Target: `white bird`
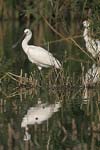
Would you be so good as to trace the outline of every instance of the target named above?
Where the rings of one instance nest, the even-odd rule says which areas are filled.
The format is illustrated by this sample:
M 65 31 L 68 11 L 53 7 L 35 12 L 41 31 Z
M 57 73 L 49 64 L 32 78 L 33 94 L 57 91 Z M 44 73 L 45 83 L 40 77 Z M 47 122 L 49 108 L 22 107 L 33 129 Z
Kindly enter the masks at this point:
M 86 19 L 83 23 L 84 29 L 83 36 L 86 43 L 86 46 L 87 50 L 91 53 L 94 58 L 96 58 L 100 52 L 100 41 L 91 37 L 90 34 L 90 22 L 87 20 Z
M 32 34 L 31 30 L 27 29 L 25 29 L 24 32 L 25 37 L 23 41 L 22 42 L 22 47 L 24 51 L 28 57 L 29 60 L 33 63 L 37 65 L 39 70 L 43 69 L 41 68 L 43 67 L 47 68 L 52 66 L 56 68 L 61 68 L 61 65 L 59 61 L 48 51 L 41 47 L 32 45 L 28 45 L 28 43 L 32 36 Z
M 86 104 L 87 100 L 89 97 L 95 95 L 92 93 L 96 93 L 92 91 L 91 93 L 91 87 L 89 90 L 88 86 L 94 85 L 99 82 L 100 82 L 100 66 L 96 66 L 96 64 L 93 64 L 91 68 L 88 68 L 90 69 L 86 72 L 84 80 L 84 85 L 85 87 L 83 91 L 83 99 Z
M 100 76 L 100 67 L 98 66 L 95 65 L 97 64 L 93 64 L 92 66 L 87 72 L 85 76 L 85 84 L 87 85 L 92 83 L 93 84 L 97 83 L 100 79 L 99 74 Z

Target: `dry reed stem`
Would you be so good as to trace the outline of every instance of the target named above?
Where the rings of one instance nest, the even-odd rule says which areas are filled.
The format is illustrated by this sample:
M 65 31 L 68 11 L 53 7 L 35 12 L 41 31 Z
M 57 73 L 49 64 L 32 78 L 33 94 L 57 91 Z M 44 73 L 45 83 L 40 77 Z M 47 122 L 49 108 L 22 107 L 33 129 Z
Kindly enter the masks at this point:
M 49 44 L 57 43 L 57 42 L 62 42 L 62 41 L 65 41 L 65 39 L 62 38 L 57 40 L 49 41 L 44 43 L 43 45 L 47 45 L 48 43 L 49 42 Z M 76 35 L 76 36 L 73 36 L 73 39 L 77 39 L 77 38 L 84 37 L 82 35 Z M 66 40 L 70 40 L 70 37 L 67 37 Z M 42 45 L 42 44 L 41 45 Z
M 18 82 L 20 81 L 14 78 L 14 77 L 9 74 L 7 75 L 13 80 L 17 82 Z
M 45 44 L 40 44 L 43 45 L 47 45 L 48 43 L 49 42 L 49 44 L 51 44 L 59 42 L 65 41 L 65 39 L 66 38 L 62 39 L 64 38 L 59 38 L 61 39 L 55 40 L 50 41 L 43 43 Z M 76 39 L 81 38 L 84 36 L 82 35 L 76 35 L 72 37 L 74 38 L 72 39 Z M 71 37 L 67 37 L 66 40 L 68 40 L 69 41 Z M 99 34 L 100 32 L 98 32 L 95 34 L 94 33 L 94 37 L 96 34 Z M 99 40 L 99 39 L 98 38 L 98 40 Z
M 23 86 L 23 85 L 27 87 L 27 85 L 31 87 L 31 88 L 36 86 L 37 84 L 36 80 L 31 77 L 31 76 L 28 78 L 26 73 L 24 77 L 22 75 L 22 70 L 20 75 L 17 75 L 10 72 L 7 72 L 4 76 L 3 75 L 0 79 L 1 82 L 4 78 L 5 80 L 7 76 L 8 77 L 13 80 L 17 82 L 18 84 L 19 82 L 19 86 Z
M 51 136 L 50 134 L 47 142 L 47 147 L 46 145 L 47 149 L 48 150 L 49 150 L 50 140 L 51 140 Z
M 75 40 L 71 37 L 66 38 L 66 37 L 56 30 L 47 20 L 43 15 L 42 17 L 43 19 L 53 32 L 54 32 L 66 41 L 71 40 L 75 45 L 76 46 L 84 53 L 94 62 L 95 62 L 94 58 L 88 54 L 85 50 L 83 50 Z
M 100 123 L 100 113 L 99 108 L 96 100 L 97 112 L 99 120 Z

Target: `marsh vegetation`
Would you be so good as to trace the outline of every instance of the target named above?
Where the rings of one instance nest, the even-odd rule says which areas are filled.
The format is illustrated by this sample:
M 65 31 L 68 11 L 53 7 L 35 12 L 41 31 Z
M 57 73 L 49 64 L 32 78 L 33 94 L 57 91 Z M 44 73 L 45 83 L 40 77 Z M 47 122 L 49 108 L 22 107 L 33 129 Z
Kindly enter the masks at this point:
M 99 39 L 100 31 L 100 0 L 80 0 L 42 0 L 27 0 L 23 1 L 11 0 L 3 1 L 5 0 L 0 0 L 0 150 L 31 150 L 35 149 L 66 150 L 74 149 L 81 150 L 100 150 L 100 92 L 99 67 L 99 63 L 98 59 L 93 57 L 90 52 L 87 51 L 85 42 L 83 36 L 83 31 L 82 22 L 87 19 L 91 20 L 91 28 L 90 26 L 91 36 L 95 39 Z M 43 68 L 40 72 L 35 65 L 30 62 L 22 49 L 20 44 L 14 49 L 12 49 L 12 45 L 16 42 L 23 33 L 24 28 L 30 28 L 33 33 L 33 37 L 30 42 L 32 44 L 41 46 L 53 53 L 53 55 L 62 63 L 62 68 L 58 70 L 54 68 Z M 26 116 L 27 116 L 26 126 L 21 126 L 24 121 Z M 97 68 L 93 71 L 94 63 Z M 34 111 L 36 115 L 33 121 Z M 42 113 L 44 118 L 40 117 Z M 50 112 L 48 113 L 48 108 Z M 98 72 L 95 70 L 98 69 Z

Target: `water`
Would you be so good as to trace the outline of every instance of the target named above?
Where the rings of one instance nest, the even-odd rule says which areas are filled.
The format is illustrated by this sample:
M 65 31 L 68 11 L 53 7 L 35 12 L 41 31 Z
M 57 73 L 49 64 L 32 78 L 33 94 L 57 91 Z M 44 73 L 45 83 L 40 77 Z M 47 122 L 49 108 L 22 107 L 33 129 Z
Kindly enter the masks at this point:
M 35 66 L 29 62 L 20 45 L 16 49 L 12 49 L 12 46 L 17 40 L 23 32 L 24 27 L 19 25 L 17 22 L 4 22 L 0 24 L 0 76 L 1 80 L 0 85 L 0 150 L 28 150 L 39 149 L 43 150 L 47 149 L 54 150 L 71 150 L 69 149 L 78 150 L 98 150 L 100 147 L 100 96 L 99 85 L 95 87 L 85 89 L 82 83 L 82 66 L 84 66 L 84 75 L 88 68 L 92 65 L 88 63 L 89 58 L 78 49 L 73 43 L 69 41 L 67 42 L 63 41 L 57 42 L 51 44 L 46 41 L 53 41 L 59 39 L 59 37 L 55 35 L 47 28 L 49 27 L 43 25 L 33 28 L 33 38 L 30 42 L 36 44 L 41 45 L 48 49 L 63 63 L 64 71 L 58 72 L 58 77 L 56 77 L 57 73 L 52 69 L 43 69 L 42 76 Z M 81 39 L 76 41 L 84 48 L 84 42 L 81 37 Z M 79 33 L 73 29 L 74 31 L 70 31 L 71 36 L 73 32 L 77 35 Z

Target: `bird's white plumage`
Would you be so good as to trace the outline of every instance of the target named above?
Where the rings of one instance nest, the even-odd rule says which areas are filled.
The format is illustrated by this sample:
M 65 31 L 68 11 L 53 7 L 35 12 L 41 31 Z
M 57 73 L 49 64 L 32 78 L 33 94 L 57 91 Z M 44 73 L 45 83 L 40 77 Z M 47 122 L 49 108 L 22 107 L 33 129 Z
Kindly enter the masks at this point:
M 100 72 L 99 74 L 100 70 L 100 67 L 99 67 L 94 64 L 92 66 L 87 72 L 85 76 L 85 82 L 86 84 L 93 83 L 97 83 L 98 82 L 100 77 L 99 76 Z
M 83 23 L 84 29 L 83 35 L 86 45 L 87 50 L 91 53 L 93 57 L 95 57 L 99 54 L 100 50 L 100 41 L 91 37 L 90 34 L 90 22 L 87 20 L 86 19 Z
M 60 62 L 48 51 L 43 48 L 38 46 L 28 45 L 28 43 L 32 36 L 32 32 L 28 29 L 25 29 L 24 32 L 26 36 L 25 37 L 23 41 L 22 42 L 22 47 L 26 54 L 27 54 L 28 58 L 31 62 L 36 64 L 40 70 L 41 69 L 43 68 L 41 67 L 47 67 L 45 68 L 52 66 L 54 66 L 56 68 L 60 68 L 61 66 Z

